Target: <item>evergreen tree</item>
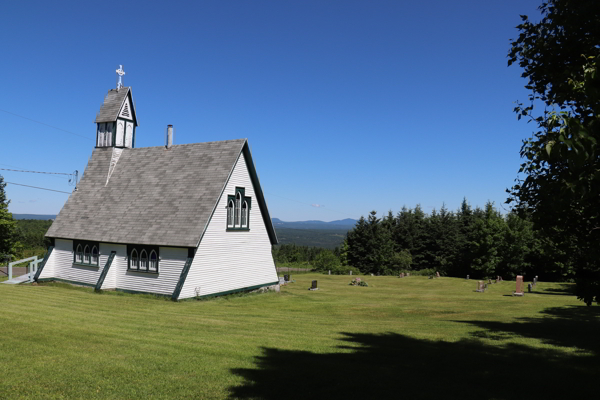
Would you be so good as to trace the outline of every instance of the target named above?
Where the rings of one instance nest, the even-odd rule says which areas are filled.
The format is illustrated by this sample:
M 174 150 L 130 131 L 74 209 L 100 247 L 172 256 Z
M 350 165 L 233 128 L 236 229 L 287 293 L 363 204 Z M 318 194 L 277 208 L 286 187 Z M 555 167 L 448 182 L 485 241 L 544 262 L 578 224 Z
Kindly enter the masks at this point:
M 354 230 L 348 232 L 347 238 L 348 250 L 348 261 L 351 266 L 359 269 L 362 273 L 367 274 L 371 273 L 378 274 L 392 274 L 393 271 L 391 262 L 394 254 L 394 245 L 388 223 L 382 223 L 376 216 L 376 211 L 372 211 L 366 221 L 363 216 L 358 221 Z
M 0 175 L 0 256 L 2 260 L 7 256 L 14 254 L 16 241 L 16 222 L 13 218 L 11 213 L 8 210 L 8 206 L 10 202 L 6 197 L 5 188 L 6 184 L 2 175 Z
M 505 226 L 504 220 L 498 211 L 494 209 L 492 202 L 487 202 L 484 211 L 475 213 L 476 219 L 470 243 L 472 250 L 473 258 L 472 269 L 480 277 L 493 277 L 501 260 L 502 255 L 500 250 L 504 234 Z

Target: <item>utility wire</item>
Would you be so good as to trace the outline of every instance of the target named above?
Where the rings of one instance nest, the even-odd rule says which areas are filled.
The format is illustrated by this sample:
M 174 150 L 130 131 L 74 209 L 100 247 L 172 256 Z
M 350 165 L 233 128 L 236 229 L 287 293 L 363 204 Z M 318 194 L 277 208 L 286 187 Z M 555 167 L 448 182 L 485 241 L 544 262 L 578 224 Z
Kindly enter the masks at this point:
M 42 122 L 17 114 L 1 109 L 0 110 L 0 111 L 31 121 L 57 130 L 61 131 L 90 140 L 95 140 L 87 136 L 85 136 L 69 131 Z
M 10 184 L 21 186 L 23 186 L 33 188 L 50 191 L 62 193 L 71 194 L 70 192 L 67 192 L 50 189 L 38 187 L 27 185 L 10 182 L 6 182 L 5 180 L 5 183 Z
M 72 173 L 66 173 L 46 172 L 35 171 L 23 170 L 16 170 L 12 169 L 0 168 L 0 170 L 10 171 L 15 172 L 20 172 L 33 173 L 44 174 L 61 175 L 65 175 L 70 176 L 74 174 Z

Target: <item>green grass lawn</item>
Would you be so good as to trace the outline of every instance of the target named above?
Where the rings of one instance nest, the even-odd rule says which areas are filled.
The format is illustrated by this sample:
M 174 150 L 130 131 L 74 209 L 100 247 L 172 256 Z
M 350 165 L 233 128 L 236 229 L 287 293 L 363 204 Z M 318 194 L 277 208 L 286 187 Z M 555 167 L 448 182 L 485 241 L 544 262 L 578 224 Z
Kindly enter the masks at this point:
M 428 279 L 424 277 L 365 277 L 370 287 L 349 286 L 350 277 L 305 274 L 293 276 L 296 282 L 283 287 L 281 292 L 175 303 L 146 296 L 111 293 L 96 294 L 91 290 L 61 284 L 35 285 L 0 285 L 0 398 L 83 398 L 142 399 L 154 398 L 329 399 L 411 399 L 415 398 L 448 399 L 593 398 L 598 394 L 600 307 L 587 307 L 570 294 L 571 285 L 539 282 L 535 293 L 513 298 L 514 281 L 492 285 L 486 293 L 475 293 L 476 281 L 451 278 Z M 319 291 L 307 291 L 312 279 L 318 279 Z

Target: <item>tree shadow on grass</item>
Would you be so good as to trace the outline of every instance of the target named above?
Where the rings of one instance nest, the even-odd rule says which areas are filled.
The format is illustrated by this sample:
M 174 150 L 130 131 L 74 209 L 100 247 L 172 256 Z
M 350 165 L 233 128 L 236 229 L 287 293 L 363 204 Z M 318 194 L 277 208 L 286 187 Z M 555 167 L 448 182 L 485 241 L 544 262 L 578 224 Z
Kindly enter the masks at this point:
M 571 284 L 561 284 L 559 288 L 548 288 L 540 290 L 539 291 L 534 289 L 534 293 L 536 294 L 549 295 L 558 295 L 575 296 L 575 286 Z
M 561 347 L 577 348 L 581 352 L 590 352 L 596 357 L 600 357 L 600 341 L 598 335 L 600 331 L 600 307 L 581 306 L 574 306 L 550 308 L 543 310 L 541 318 L 521 318 L 514 322 L 480 321 L 456 321 L 476 326 L 483 329 L 472 333 L 474 337 L 498 340 L 503 340 L 513 337 L 522 337 L 539 339 L 543 343 Z
M 450 398 L 471 399 L 536 399 L 590 397 L 597 392 L 598 357 L 564 352 L 559 349 L 540 349 L 512 343 L 490 345 L 476 339 L 465 339 L 455 342 L 421 340 L 395 333 L 380 334 L 342 333 L 345 344 L 340 345 L 337 352 L 319 354 L 306 351 L 297 351 L 263 348 L 263 354 L 256 359 L 256 369 L 233 369 L 233 373 L 244 378 L 244 384 L 231 388 L 231 398 L 290 399 L 322 398 L 327 399 L 446 399 Z

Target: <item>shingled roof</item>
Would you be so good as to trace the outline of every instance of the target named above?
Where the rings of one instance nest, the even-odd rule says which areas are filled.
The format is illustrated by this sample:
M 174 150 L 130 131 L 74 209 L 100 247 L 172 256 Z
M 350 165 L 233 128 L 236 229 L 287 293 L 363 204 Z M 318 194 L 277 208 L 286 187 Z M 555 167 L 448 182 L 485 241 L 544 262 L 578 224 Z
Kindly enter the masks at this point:
M 247 143 L 245 139 L 226 141 L 176 145 L 167 150 L 164 146 L 123 150 L 107 184 L 107 179 L 113 148 L 95 148 L 77 191 L 72 194 L 47 233 L 48 237 L 106 242 L 187 247 L 197 247 L 215 207 L 239 156 L 243 150 L 254 184 L 257 198 L 272 242 L 277 242 Z
M 94 123 L 111 122 L 115 121 L 127 96 L 131 91 L 131 87 L 123 87 L 120 89 L 111 89 L 107 94 Z M 137 126 L 137 116 L 134 105 L 132 100 L 133 118 Z

